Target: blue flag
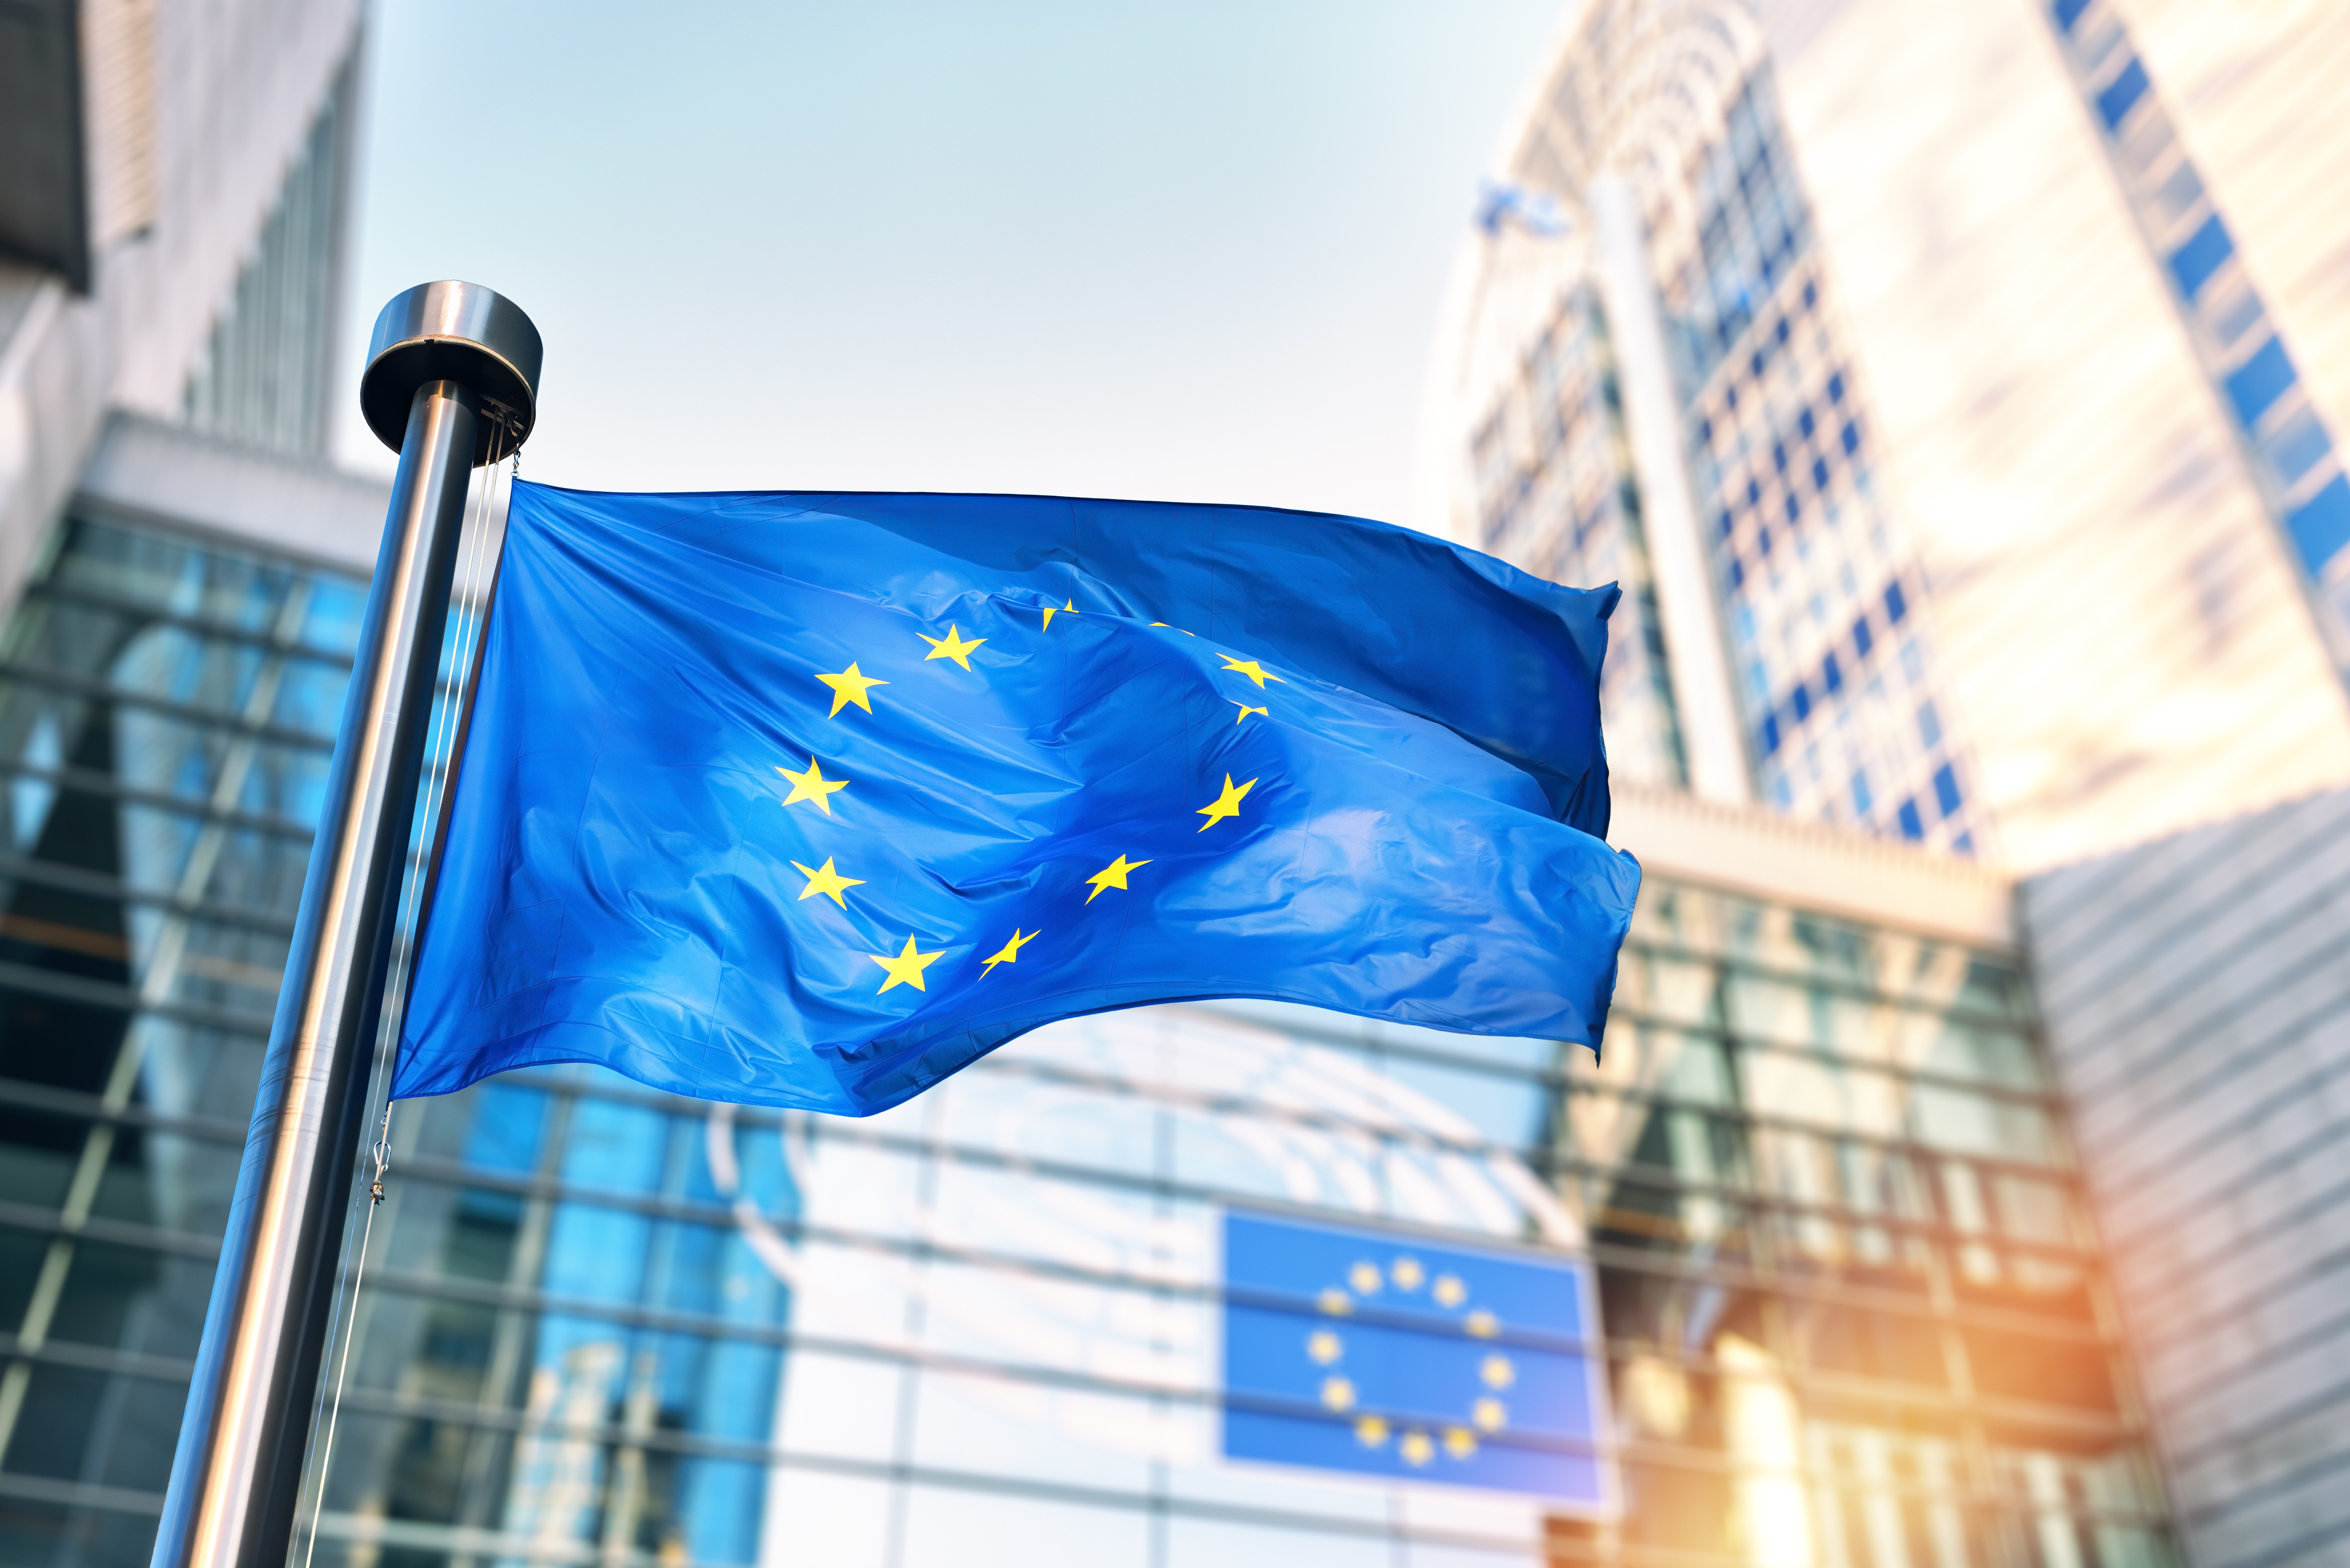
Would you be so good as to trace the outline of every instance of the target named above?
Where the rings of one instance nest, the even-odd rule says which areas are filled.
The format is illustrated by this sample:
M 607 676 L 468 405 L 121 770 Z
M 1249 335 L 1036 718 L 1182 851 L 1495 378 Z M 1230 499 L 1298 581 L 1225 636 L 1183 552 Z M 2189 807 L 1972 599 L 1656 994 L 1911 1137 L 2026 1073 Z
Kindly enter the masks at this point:
M 995 496 L 590 493 L 515 485 L 495 605 L 402 1037 L 395 1095 L 447 1093 L 506 1067 L 587 1060 L 685 1096 L 859 1115 L 893 1106 L 1014 1036 L 1058 1018 L 1149 1002 L 1222 996 L 1274 999 L 1462 1032 L 1598 1042 L 1638 869 L 1601 840 L 1608 814 L 1596 687 L 1615 589 L 1567 590 L 1419 535 L 1349 518 L 1257 509 Z
M 1387 1231 L 1232 1211 L 1224 1217 L 1223 1451 L 1226 1457 L 1533 1495 L 1586 1511 L 1606 1511 L 1614 1499 L 1604 1452 L 1606 1380 L 1588 1266 L 1579 1260 L 1515 1249 L 1469 1249 Z

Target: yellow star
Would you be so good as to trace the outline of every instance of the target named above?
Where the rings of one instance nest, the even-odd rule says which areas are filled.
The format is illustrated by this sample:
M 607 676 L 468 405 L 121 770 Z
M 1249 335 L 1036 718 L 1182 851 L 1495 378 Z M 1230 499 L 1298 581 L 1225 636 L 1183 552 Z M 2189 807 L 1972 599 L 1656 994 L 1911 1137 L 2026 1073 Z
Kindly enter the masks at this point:
M 827 781 L 822 777 L 817 761 L 812 757 L 806 772 L 796 774 L 779 766 L 775 770 L 793 783 L 793 789 L 784 804 L 787 806 L 804 800 L 813 801 L 827 815 L 831 815 L 828 797 L 831 794 L 846 787 L 848 780 Z
M 807 885 L 798 896 L 800 901 L 819 894 L 829 897 L 838 905 L 845 909 L 845 900 L 841 896 L 847 888 L 864 884 L 865 879 L 848 878 L 836 872 L 833 857 L 827 857 L 820 868 L 812 869 L 795 861 L 790 863 L 808 879 Z
M 1262 716 L 1269 716 L 1269 710 L 1264 707 L 1253 707 L 1233 700 L 1235 705 L 1239 710 L 1236 719 L 1236 724 L 1244 722 L 1246 717 L 1253 713 Z
M 1489 1386 L 1498 1390 L 1509 1387 L 1515 1378 L 1514 1366 L 1504 1356 L 1498 1355 L 1488 1355 L 1480 1365 L 1480 1378 Z
M 970 670 L 969 655 L 985 642 L 986 639 L 966 640 L 962 638 L 957 627 L 951 623 L 949 639 L 931 639 L 925 634 L 916 634 L 931 646 L 931 651 L 925 656 L 924 662 L 943 658 L 952 659 L 966 670 Z
M 1197 814 L 1206 815 L 1209 820 L 1198 830 L 1202 832 L 1221 820 L 1239 815 L 1239 805 L 1258 781 L 1254 779 L 1236 787 L 1227 773 L 1220 797 L 1209 806 L 1198 809 Z
M 1357 1440 L 1365 1446 L 1376 1449 L 1383 1445 L 1389 1434 L 1389 1425 L 1385 1419 L 1372 1415 L 1357 1419 L 1354 1430 Z
M 1409 1464 L 1415 1467 L 1425 1466 L 1433 1459 L 1434 1445 L 1426 1432 L 1415 1429 L 1407 1433 L 1399 1444 L 1400 1456 Z
M 1310 1334 L 1307 1343 L 1307 1351 L 1312 1359 L 1318 1364 L 1326 1366 L 1339 1358 L 1343 1353 L 1342 1344 L 1336 1334 L 1322 1328 Z
M 1027 942 L 1034 940 L 1037 933 L 1022 934 L 1016 927 L 1013 937 L 998 952 L 983 961 L 983 975 L 991 972 L 995 964 L 1016 961 L 1019 949 Z
M 852 702 L 870 714 L 873 711 L 868 697 L 869 689 L 889 682 L 862 676 L 858 663 L 853 661 L 843 673 L 818 673 L 816 678 L 829 687 L 835 694 L 828 717 L 837 717 L 846 704 Z
M 1238 659 L 1229 655 L 1219 655 L 1224 661 L 1224 667 L 1227 671 L 1240 673 L 1251 679 L 1262 690 L 1268 680 L 1284 684 L 1284 678 L 1273 674 L 1263 670 L 1258 661 Z
M 1472 1417 L 1479 1428 L 1488 1432 L 1499 1431 L 1506 1422 L 1506 1408 L 1500 1400 L 1490 1397 L 1481 1397 L 1472 1404 Z
M 1113 863 L 1093 877 L 1086 879 L 1094 888 L 1086 900 L 1088 905 L 1100 891 L 1112 888 L 1121 890 L 1128 890 L 1128 873 L 1153 862 L 1149 860 L 1129 862 L 1122 854 Z
M 899 983 L 910 984 L 919 991 L 924 991 L 923 970 L 941 956 L 943 950 L 926 953 L 918 952 L 915 937 L 910 935 L 902 950 L 893 958 L 878 955 L 867 955 L 888 972 L 889 978 L 881 984 L 877 994 L 884 993 Z
M 1455 1459 L 1465 1460 L 1474 1456 L 1477 1450 L 1475 1436 L 1464 1428 L 1453 1426 L 1445 1431 L 1443 1441 L 1446 1453 Z
M 1352 1407 L 1356 1401 L 1356 1389 L 1349 1379 L 1335 1376 L 1324 1379 L 1320 1391 L 1322 1403 L 1329 1409 L 1342 1413 Z
M 1058 613 L 1067 613 L 1076 614 L 1073 598 L 1066 601 L 1064 607 L 1059 607 L 1045 606 L 1043 610 L 1043 628 L 1048 630 L 1053 617 Z

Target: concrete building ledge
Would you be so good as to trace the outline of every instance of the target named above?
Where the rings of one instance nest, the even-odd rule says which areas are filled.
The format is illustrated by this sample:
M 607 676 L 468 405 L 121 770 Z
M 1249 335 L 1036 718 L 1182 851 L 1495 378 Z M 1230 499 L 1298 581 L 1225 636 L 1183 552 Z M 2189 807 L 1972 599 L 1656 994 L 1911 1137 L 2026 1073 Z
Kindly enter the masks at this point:
M 389 503 L 389 482 L 349 473 L 324 464 L 244 448 L 178 426 L 120 411 L 111 414 L 79 483 L 77 503 L 92 509 L 192 528 L 292 554 L 321 565 L 371 575 Z
M 1769 813 L 1703 801 L 1684 792 L 1617 783 L 1609 842 L 1636 855 L 1646 871 L 1680 881 L 1775 900 L 1823 913 L 2002 949 L 2020 948 L 2012 877 L 1991 867 Z

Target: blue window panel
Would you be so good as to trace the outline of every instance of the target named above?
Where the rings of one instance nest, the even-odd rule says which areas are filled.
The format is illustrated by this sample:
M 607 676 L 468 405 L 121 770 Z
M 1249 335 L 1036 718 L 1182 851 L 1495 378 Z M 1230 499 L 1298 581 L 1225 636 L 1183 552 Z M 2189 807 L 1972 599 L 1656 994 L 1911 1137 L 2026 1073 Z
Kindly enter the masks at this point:
M 1789 703 L 1794 712 L 1794 722 L 1798 724 L 1808 718 L 1812 706 L 1811 697 L 1806 686 L 1800 683 L 1794 688 L 1789 700 Z
M 1918 722 L 1922 743 L 1929 751 L 1939 743 L 1942 733 L 1939 727 L 1939 715 L 1931 701 L 1922 703 L 1918 712 Z
M 2307 502 L 2289 514 L 2288 525 L 2306 569 L 2315 576 L 2350 543 L 2350 484 L 2338 473 Z
M 1734 556 L 1729 561 L 1729 582 L 1731 590 L 1734 592 L 1742 588 L 1744 581 L 1744 569 L 1742 562 Z
M 1720 514 L 1717 521 L 1720 536 L 1726 541 L 1731 536 L 1734 527 L 1734 523 L 1731 514 L 1725 509 Z
M 1906 614 L 1906 599 L 1898 580 L 1888 584 L 1885 597 L 1885 602 L 1888 625 L 1898 625 Z
M 2092 0 L 2054 0 L 2053 10 L 2055 21 L 2061 31 L 2069 34 Z
M 1839 438 L 1844 452 L 1848 455 L 1856 453 L 1860 444 L 1860 435 L 1855 423 L 1847 422 L 1841 429 Z
M 1912 840 L 1922 840 L 1924 834 L 1923 823 L 1915 798 L 1903 801 L 1898 814 L 1899 826 L 1904 836 Z
M 2297 380 L 2297 373 L 2279 337 L 2272 336 L 2226 379 L 2226 389 L 2242 425 L 2249 429 Z
M 1615 1489 L 1606 1468 L 1605 1378 L 1591 1267 L 1586 1261 L 1527 1248 L 1438 1244 L 1421 1236 L 1231 1210 L 1223 1219 L 1222 1453 L 1233 1459 L 1548 1498 L 1588 1509 L 1606 1502 Z
M 1701 420 L 1699 425 L 1696 438 L 1698 445 L 1702 448 L 1711 445 L 1712 438 L 1712 427 L 1710 420 Z
M 2116 130 L 2145 95 L 2150 84 L 2143 62 L 2134 56 L 2111 83 L 2096 95 L 2095 102 L 2100 115 L 2108 130 Z
M 1865 613 L 1853 623 L 1852 639 L 1856 650 L 1856 660 L 1865 660 L 1871 651 L 1873 640 L 1868 618 Z
M 1780 728 L 1776 714 L 1764 718 L 1760 732 L 1761 750 L 1765 758 L 1774 754 L 1781 743 Z
M 478 1168 L 525 1174 L 536 1169 L 548 1105 L 548 1096 L 541 1089 L 494 1081 L 473 1090 L 478 1108 L 464 1142 L 463 1157 L 465 1164 Z
M 1746 489 L 1746 498 L 1749 505 L 1760 504 L 1761 493 L 1759 483 L 1750 478 Z
M 1840 403 L 1845 396 L 1845 381 L 1839 371 L 1829 378 L 1826 387 L 1827 393 L 1831 401 Z
M 1856 815 L 1865 819 L 1870 812 L 1873 803 L 1865 771 L 1856 771 L 1851 781 L 1851 790 Z
M 2169 265 L 2184 296 L 2191 302 L 2234 250 L 2232 239 L 2217 213 L 2210 214 L 2194 234 L 2169 254 Z
M 1960 787 L 1951 766 L 1947 763 L 1936 771 L 1932 781 L 1938 804 L 1945 819 L 1956 815 L 1960 808 L 1961 801 Z
M 1807 310 L 1814 308 L 1817 303 L 1817 290 L 1815 283 L 1807 281 L 1802 290 L 1801 298 L 1803 306 Z
M 1961 856 L 1973 856 L 1974 848 L 1970 832 L 1963 832 L 1952 840 L 1951 848 L 1953 852 Z
M 1821 680 L 1824 693 L 1834 693 L 1841 690 L 1844 681 L 1838 660 L 1834 653 L 1830 652 L 1824 659 Z
M 1768 527 L 1761 527 L 1757 533 L 1757 545 L 1759 553 L 1765 557 L 1770 554 L 1772 547 L 1772 537 Z
M 1783 474 L 1787 471 L 1789 458 L 1784 444 L 1781 442 L 1774 442 L 1772 451 L 1772 455 L 1775 471 Z
M 1812 464 L 1811 473 L 1815 490 L 1824 493 L 1829 486 L 1829 471 L 1826 462 L 1823 459 L 1815 459 Z
M 1781 317 L 1774 325 L 1773 335 L 1776 341 L 1782 345 L 1788 344 L 1792 331 L 1785 317 Z
M 1749 364 L 1751 373 L 1755 379 L 1760 379 L 1763 372 L 1766 361 L 1764 353 L 1759 349 L 1751 355 Z
M 1801 514 L 1801 504 L 1800 498 L 1796 493 L 1791 491 L 1785 495 L 1784 509 L 1787 521 L 1791 525 L 1799 520 Z
M 1817 421 L 1809 407 L 1805 406 L 1798 414 L 1796 422 L 1800 434 L 1807 439 L 1814 435 L 1817 427 Z

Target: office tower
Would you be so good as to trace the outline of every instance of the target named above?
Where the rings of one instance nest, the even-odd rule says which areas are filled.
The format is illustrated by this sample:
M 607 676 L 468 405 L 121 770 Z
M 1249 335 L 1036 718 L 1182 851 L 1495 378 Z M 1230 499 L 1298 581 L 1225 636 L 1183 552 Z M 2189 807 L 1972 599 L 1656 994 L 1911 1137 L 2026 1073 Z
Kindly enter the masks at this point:
M 2341 1096 L 2350 1057 L 2350 983 L 2345 983 L 2344 911 L 2350 904 L 2343 832 L 2350 794 L 2334 791 L 2042 875 L 2022 888 L 2052 1053 L 2066 1086 L 2084 1167 L 2097 1203 L 2182 1533 L 2193 1561 L 2209 1568 L 2341 1561 L 2350 1538 L 2350 1331 L 2341 1275 L 2350 1236 L 2350 1121 Z
M 244 0 L 199 6 L 172 0 L 28 0 L 0 14 L 0 594 L 11 606 L 0 701 L 7 841 L 0 846 L 0 1532 L 12 1562 L 129 1561 L 145 1555 L 209 1284 L 227 1189 L 214 1132 L 248 1116 L 260 1042 L 244 1035 L 271 1008 L 327 760 L 383 503 L 381 487 L 248 452 L 256 444 L 317 457 L 343 217 L 358 5 Z M 159 422 L 191 417 L 221 440 Z
M 1623 2 L 1574 6 L 1502 161 L 1513 198 L 1467 244 L 1440 343 L 1431 397 L 1430 502 L 1443 526 L 1549 576 L 1624 577 L 1634 657 L 1609 678 L 1619 766 L 1634 774 L 2027 867 L 2044 866 L 2350 779 L 2335 587 L 2345 505 L 2328 406 L 2345 307 L 2319 259 L 2350 238 L 2336 208 L 2303 199 L 2324 161 L 2282 139 L 2256 140 L 2269 106 L 2322 96 L 2342 51 L 2340 18 L 2306 8 L 2223 17 L 2119 0 L 2022 6 Z M 1560 222 L 1521 221 L 1537 198 Z
M 1038 1032 L 888 1116 L 855 1123 L 685 1102 L 574 1067 L 532 1070 L 394 1112 L 390 1180 L 332 1370 L 333 1417 L 305 1562 L 367 1568 L 546 1564 L 1108 1563 L 2132 1564 L 2169 1561 L 2165 1511 L 2035 1021 L 2005 881 L 1997 872 L 1632 784 L 1617 832 L 1650 868 L 1603 1064 L 1549 1042 L 1452 1036 L 1239 1003 L 1109 1014 Z M 12 1559 L 134 1564 L 145 1555 L 294 907 L 383 495 L 298 461 L 300 361 L 255 376 L 254 353 L 315 319 L 320 178 L 337 57 L 322 51 L 305 116 L 284 117 L 276 184 L 255 198 L 206 307 L 147 348 L 171 372 L 91 394 L 134 405 L 52 489 L 73 498 L 28 535 L 0 708 L 6 822 L 0 1056 L 0 1534 Z M 1618 636 L 1653 694 L 1644 777 L 1749 791 L 1727 660 L 1702 741 L 1665 658 L 1693 604 L 1659 577 Z M 1939 669 L 1898 541 L 1862 530 L 1846 557 L 1886 639 L 1905 712 Z M 1970 787 L 1967 758 L 1941 738 L 1887 750 L 1875 824 L 1952 844 L 1977 826 L 1973 794 L 1944 812 L 1936 776 Z M 1232 1217 L 1360 1248 L 1299 1301 L 1233 1272 Z M 1580 1275 L 1597 1311 L 1571 1332 L 1487 1307 L 1485 1266 Z M 1607 379 L 1632 353 L 1592 327 L 1588 441 L 1654 444 L 1657 358 L 1636 404 Z M 1526 1404 L 1535 1366 L 1596 1357 L 1606 1372 L 1596 1446 Z M 1357 1369 L 1379 1333 L 1409 1334 L 1471 1373 L 1423 1399 Z M 1475 1484 L 1502 1450 L 1597 1464 L 1598 1501 Z M 1236 1399 L 1235 1329 L 1251 1311 L 1295 1319 L 1278 1386 Z M 1656 506 L 1619 462 L 1603 495 L 1625 560 L 1647 562 Z M 1873 415 L 1825 434 L 1828 498 L 1866 495 Z M 1232 1413 L 1288 1423 L 1308 1464 L 1233 1458 Z M 1626 277 L 1611 273 L 1584 302 L 1605 325 Z
M 310 1561 L 398 1563 L 1611 1562 L 2152 1563 L 2167 1561 L 2162 1510 L 1996 873 L 1669 793 L 1626 789 L 1619 834 L 1650 867 L 1603 1064 L 1549 1042 L 1465 1038 L 1245 1003 L 1115 1013 L 1040 1031 L 899 1110 L 861 1123 L 692 1103 L 581 1068 L 535 1069 L 395 1111 L 390 1197 L 375 1217 Z M 145 1552 L 295 900 L 380 492 L 128 420 L 115 425 L 10 627 L 15 687 L 0 717 L 8 774 L 11 1030 L 70 1028 L 86 1045 L 0 1075 L 8 1364 L 20 1393 L 0 1476 L 13 1551 L 62 1563 L 136 1563 Z M 1455 1485 L 1479 1445 L 1512 1443 L 1512 1361 L 1540 1353 L 1507 1321 L 1474 1342 L 1503 1361 L 1414 1442 L 1413 1410 L 1255 1403 L 1393 1457 L 1388 1476 L 1224 1458 L 1234 1291 L 1219 1241 L 1231 1213 L 1356 1228 L 1367 1255 L 1329 1282 L 1358 1305 L 1319 1320 L 1335 1339 L 1416 1292 L 1473 1326 L 1477 1302 L 1414 1257 L 1585 1260 L 1615 1417 L 1603 1428 L 1608 1507 Z
M 332 747 L 385 501 L 384 486 L 223 446 L 172 426 L 116 415 L 8 621 L 0 745 L 0 1532 L 13 1562 L 143 1563 L 150 1547 Z
M 358 0 L 28 0 L 0 14 L 0 599 L 13 602 L 24 573 L 88 462 L 109 408 L 176 421 L 187 416 L 233 440 L 320 456 L 325 435 L 315 412 L 332 352 L 333 293 L 347 207 L 349 107 L 359 18 Z

